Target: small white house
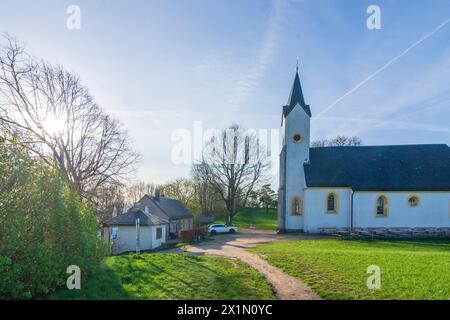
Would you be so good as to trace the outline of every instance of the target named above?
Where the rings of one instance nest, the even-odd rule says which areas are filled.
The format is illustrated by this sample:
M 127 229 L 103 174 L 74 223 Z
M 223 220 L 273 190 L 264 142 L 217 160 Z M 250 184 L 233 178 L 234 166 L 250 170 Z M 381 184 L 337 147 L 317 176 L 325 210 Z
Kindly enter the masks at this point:
M 161 194 L 158 188 L 155 191 L 155 196 L 144 195 L 136 204 L 136 206 L 142 209 L 147 208 L 152 214 L 157 216 L 169 223 L 165 236 L 167 240 L 170 239 L 178 238 L 180 231 L 185 230 L 189 230 L 193 228 L 193 215 L 179 200 L 167 198 Z
M 111 243 L 112 253 L 116 254 L 129 251 L 135 251 L 137 246 L 137 234 L 139 239 L 139 250 L 151 250 L 159 247 L 166 242 L 166 230 L 168 227 L 168 221 L 137 208 L 131 208 L 128 212 L 112 218 L 103 223 L 104 229 L 104 238 Z M 136 222 L 139 218 L 139 232 L 137 231 Z
M 359 229 L 386 229 L 390 232 L 396 229 L 419 229 L 450 230 L 450 147 L 444 144 L 366 146 L 319 147 L 315 148 L 310 147 L 310 122 L 312 115 L 310 106 L 305 103 L 299 77 L 297 71 L 288 102 L 282 109 L 282 121 L 283 145 L 280 156 L 280 177 L 278 227 L 280 231 L 296 230 L 315 233 L 327 229 L 339 228 L 352 230 Z

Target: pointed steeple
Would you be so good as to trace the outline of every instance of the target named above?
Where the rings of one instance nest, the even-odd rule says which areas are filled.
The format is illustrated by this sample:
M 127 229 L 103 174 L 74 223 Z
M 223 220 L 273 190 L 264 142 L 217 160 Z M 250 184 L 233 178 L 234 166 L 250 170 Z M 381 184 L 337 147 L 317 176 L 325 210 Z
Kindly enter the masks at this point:
M 298 59 L 297 61 L 296 72 L 294 80 L 288 101 L 286 106 L 283 107 L 283 113 L 286 117 L 298 103 L 308 115 L 310 117 L 312 116 L 311 113 L 310 107 L 305 102 L 302 90 L 299 76 L 298 71 Z
M 296 72 L 294 82 L 291 91 L 287 105 L 292 108 L 293 107 L 298 103 L 303 107 L 305 106 L 305 103 L 302 90 L 298 72 L 298 63 L 297 61 Z

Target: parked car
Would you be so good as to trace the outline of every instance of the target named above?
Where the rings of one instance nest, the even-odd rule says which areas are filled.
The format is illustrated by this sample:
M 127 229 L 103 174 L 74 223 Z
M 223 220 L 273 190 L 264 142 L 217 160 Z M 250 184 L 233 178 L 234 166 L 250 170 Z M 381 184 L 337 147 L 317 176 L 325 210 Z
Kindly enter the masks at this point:
M 213 224 L 208 227 L 208 233 L 212 235 L 219 233 L 234 233 L 237 231 L 237 227 L 233 226 L 227 226 L 223 224 Z

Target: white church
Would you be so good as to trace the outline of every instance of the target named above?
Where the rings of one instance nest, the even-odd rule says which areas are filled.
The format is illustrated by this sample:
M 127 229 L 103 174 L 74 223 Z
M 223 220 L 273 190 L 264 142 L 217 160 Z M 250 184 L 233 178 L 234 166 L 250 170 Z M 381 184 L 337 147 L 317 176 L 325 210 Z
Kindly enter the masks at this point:
M 444 144 L 326 147 L 310 147 L 310 122 L 312 115 L 310 106 L 305 103 L 297 68 L 296 74 L 288 102 L 282 109 L 282 148 L 280 156 L 280 176 L 278 226 L 279 232 L 300 231 L 315 233 L 324 232 L 329 229 L 354 230 L 363 230 L 381 229 L 393 231 L 403 229 L 423 229 L 450 234 L 450 147 Z

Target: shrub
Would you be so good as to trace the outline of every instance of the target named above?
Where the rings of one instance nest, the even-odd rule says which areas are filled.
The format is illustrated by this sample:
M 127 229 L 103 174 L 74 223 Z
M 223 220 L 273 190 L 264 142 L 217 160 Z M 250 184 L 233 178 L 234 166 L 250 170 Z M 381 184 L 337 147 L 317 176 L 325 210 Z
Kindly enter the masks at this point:
M 60 286 L 64 285 L 68 276 L 65 271 L 69 265 L 79 265 L 83 279 L 97 268 L 106 251 L 104 243 L 97 236 L 98 225 L 93 207 L 82 201 L 77 192 L 72 190 L 62 174 L 52 167 L 40 160 L 29 158 L 16 144 L 0 140 L 0 299 L 19 299 L 39 297 L 50 293 Z
M 185 230 L 181 230 L 179 234 L 180 239 L 184 241 L 192 241 L 196 239 L 197 237 L 202 236 L 207 236 L 208 234 L 207 228 L 205 227 L 201 228 Z

